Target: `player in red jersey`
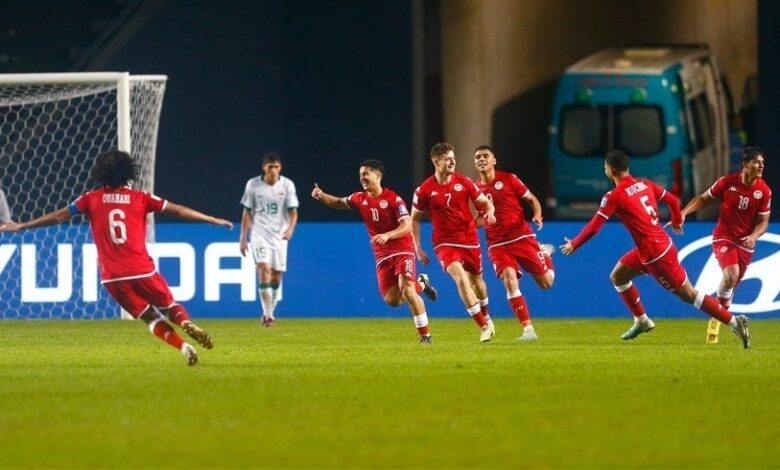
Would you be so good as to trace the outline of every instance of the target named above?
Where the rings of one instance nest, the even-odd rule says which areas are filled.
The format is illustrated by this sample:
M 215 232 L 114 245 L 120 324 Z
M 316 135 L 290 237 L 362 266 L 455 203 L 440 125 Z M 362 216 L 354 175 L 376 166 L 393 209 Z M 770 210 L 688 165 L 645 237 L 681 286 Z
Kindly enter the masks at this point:
M 720 199 L 719 217 L 713 232 L 713 251 L 722 271 L 722 278 L 717 290 L 719 302 L 726 308 L 730 306 L 734 290 L 744 275 L 747 268 L 751 261 L 757 239 L 767 231 L 770 219 L 772 191 L 762 177 L 765 164 L 764 151 L 758 147 L 746 147 L 743 152 L 741 171 L 721 177 L 705 192 L 691 200 L 682 211 L 683 223 L 687 215 L 716 199 Z M 708 324 L 706 342 L 711 344 L 718 343 L 720 323 L 711 319 Z
M 510 307 L 524 329 L 518 341 L 532 341 L 538 339 L 531 320 L 527 303 L 520 290 L 518 273 L 522 276 L 520 268 L 528 272 L 542 289 L 549 289 L 554 283 L 554 271 L 550 254 L 554 248 L 550 245 L 542 245 L 537 242 L 536 236 L 526 220 L 521 200 L 525 201 L 531 206 L 533 213 L 532 220 L 540 230 L 543 225 L 542 209 L 538 199 L 515 174 L 495 170 L 496 159 L 492 148 L 486 144 L 476 148 L 474 158 L 479 177 L 476 182 L 479 188 L 495 206 L 496 223 L 485 227 L 488 246 L 488 253 L 496 274 L 504 285 Z
M 613 214 L 617 214 L 637 245 L 620 259 L 610 275 L 614 287 L 634 316 L 634 325 L 622 335 L 622 339 L 629 340 L 654 329 L 654 323 L 648 316 L 640 300 L 639 293 L 631 280 L 638 275 L 650 273 L 658 282 L 685 302 L 692 304 L 712 317 L 730 326 L 740 338 L 745 349 L 751 344 L 746 316 L 734 316 L 714 298 L 697 291 L 690 282 L 677 257 L 677 250 L 670 237 L 659 224 L 657 200 L 668 204 L 672 217 L 671 226 L 676 233 L 682 233 L 682 219 L 678 199 L 651 181 L 629 175 L 629 157 L 619 149 L 606 153 L 605 164 L 605 173 L 617 188 L 606 193 L 601 202 L 600 208 L 591 220 L 573 240 L 565 239 L 566 243 L 560 247 L 565 256 L 571 254 L 596 234 Z
M 381 186 L 385 168 L 380 161 L 369 159 L 360 164 L 359 179 L 364 191 L 353 193 L 346 197 L 337 197 L 326 193 L 315 183 L 311 194 L 314 199 L 333 209 L 346 210 L 353 209 L 358 210 L 367 228 L 376 261 L 376 271 L 379 288 L 385 302 L 392 307 L 397 307 L 404 302 L 408 303 L 419 337 L 419 342 L 423 344 L 432 342 L 425 305 L 418 293 L 422 291 L 432 300 L 436 300 L 437 294 L 427 275 L 421 274 L 415 279 L 416 264 L 413 242 L 411 236 L 411 223 L 408 210 L 403 200 L 391 189 Z
M 203 214 L 187 207 L 175 204 L 148 193 L 131 189 L 129 184 L 137 178 L 139 169 L 127 152 L 112 150 L 98 156 L 89 176 L 101 187 L 85 193 L 68 206 L 27 222 L 18 223 L 10 222 L 0 226 L 0 231 L 14 232 L 63 223 L 78 214 L 83 214 L 88 218 L 97 249 L 102 281 L 110 295 L 131 315 L 146 322 L 153 334 L 182 352 L 190 366 L 198 362 L 196 349 L 184 341 L 165 320 L 166 318 L 179 326 L 191 337 L 208 349 L 213 348 L 213 341 L 207 333 L 192 322 L 185 308 L 175 302 L 166 281 L 158 272 L 146 249 L 146 234 L 147 212 L 161 212 L 188 220 L 210 223 L 232 229 L 232 222 Z
M 436 173 L 427 179 L 415 190 L 412 211 L 412 233 L 417 257 L 426 266 L 430 260 L 421 246 L 420 235 L 420 222 L 423 212 L 428 212 L 432 223 L 434 251 L 443 269 L 452 277 L 469 314 L 481 329 L 480 342 L 490 341 L 495 334 L 495 328 L 489 316 L 487 288 L 482 275 L 482 261 L 475 219 L 469 205 L 469 200 L 481 210 L 488 225 L 495 223 L 494 206 L 485 195 L 480 192 L 475 183 L 460 173 L 455 172 L 456 163 L 453 145 L 440 142 L 432 147 L 430 154 Z

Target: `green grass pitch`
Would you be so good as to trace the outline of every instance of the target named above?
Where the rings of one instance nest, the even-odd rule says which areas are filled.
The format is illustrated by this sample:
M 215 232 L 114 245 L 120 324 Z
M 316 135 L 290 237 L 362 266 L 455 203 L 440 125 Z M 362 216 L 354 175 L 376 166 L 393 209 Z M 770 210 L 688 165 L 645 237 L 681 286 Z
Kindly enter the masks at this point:
M 498 335 L 492 343 L 479 344 L 477 327 L 466 319 L 432 319 L 434 345 L 418 345 L 411 319 L 337 320 L 281 320 L 269 330 L 250 320 L 205 320 L 199 323 L 215 337 L 216 349 L 200 352 L 201 364 L 187 368 L 181 354 L 155 338 L 138 322 L 106 321 L 0 321 L 0 468 L 94 468 L 98 467 L 149 468 L 321 467 L 420 468 L 483 467 L 676 468 L 779 468 L 780 397 L 780 320 L 752 321 L 753 349 L 744 351 L 732 333 L 722 329 L 720 345 L 704 345 L 705 320 L 659 320 L 656 331 L 628 343 L 618 339 L 631 320 L 537 320 L 540 342 L 517 344 L 518 324 L 509 318 L 496 321 Z

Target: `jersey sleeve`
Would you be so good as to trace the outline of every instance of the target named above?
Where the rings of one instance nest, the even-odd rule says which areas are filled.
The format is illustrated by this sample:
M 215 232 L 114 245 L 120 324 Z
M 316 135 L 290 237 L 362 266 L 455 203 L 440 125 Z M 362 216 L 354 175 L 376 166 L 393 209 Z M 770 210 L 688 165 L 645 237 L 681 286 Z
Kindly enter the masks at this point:
M 725 177 L 720 177 L 707 191 L 711 197 L 721 199 L 726 186 Z
M 596 215 L 602 217 L 607 220 L 612 216 L 615 211 L 617 207 L 618 201 L 618 195 L 609 190 L 603 197 L 600 203 L 599 209 L 597 210 Z
M 285 205 L 288 210 L 297 209 L 299 205 L 299 201 L 297 195 L 295 184 L 290 180 L 288 180 L 289 183 L 287 193 L 285 199 Z
M 408 217 L 410 215 L 406 205 L 402 198 L 400 196 L 396 196 L 394 203 L 395 207 L 395 213 L 396 219 L 400 221 L 402 219 Z
M 167 201 L 153 194 L 144 192 L 144 200 L 146 212 L 162 212 L 165 208 L 167 204 Z
M 671 221 L 673 225 L 678 225 L 681 223 L 682 219 L 680 207 L 681 207 L 679 199 L 671 193 L 653 181 L 647 180 L 647 184 L 651 187 L 656 200 L 658 202 L 662 201 L 667 204 L 670 210 Z
M 758 211 L 758 215 L 766 215 L 771 213 L 771 206 L 772 192 L 767 186 L 765 190 L 766 192 L 766 197 L 763 198 L 759 206 Z
M 249 180 L 246 184 L 244 193 L 241 199 L 241 205 L 247 210 L 252 211 L 254 208 L 254 197 L 253 197 L 251 184 L 252 180 Z
M 68 206 L 68 209 L 71 216 L 74 216 L 80 213 L 88 216 L 89 214 L 88 198 L 86 193 L 81 195 Z
M 513 174 L 511 179 L 513 183 L 516 195 L 521 199 L 527 196 L 530 192 L 529 188 L 525 185 L 519 177 Z
M 413 196 L 412 207 L 417 210 L 423 212 L 427 210 L 428 206 L 427 196 L 425 194 L 421 185 L 415 191 Z
M 343 199 L 350 208 L 355 209 L 356 209 L 359 203 L 359 198 L 361 194 L 360 192 L 355 192 L 344 198 Z
M 483 194 L 475 182 L 469 179 L 464 177 L 464 185 L 467 191 L 469 197 L 472 201 L 476 201 L 477 198 Z

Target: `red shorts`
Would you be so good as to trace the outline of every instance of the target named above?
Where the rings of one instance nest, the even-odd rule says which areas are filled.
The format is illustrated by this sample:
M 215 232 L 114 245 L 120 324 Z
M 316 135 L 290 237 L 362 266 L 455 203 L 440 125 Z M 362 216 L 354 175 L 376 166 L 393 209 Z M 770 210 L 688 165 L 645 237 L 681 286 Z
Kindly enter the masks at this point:
M 547 263 L 538 243 L 535 237 L 530 236 L 513 242 L 488 248 L 488 253 L 495 271 L 498 276 L 507 268 L 511 268 L 520 274 L 520 268 L 533 275 L 541 275 L 548 271 L 551 267 Z
M 416 261 L 414 255 L 410 254 L 401 254 L 403 255 L 392 256 L 383 260 L 377 264 L 376 269 L 377 279 L 381 295 L 384 298 L 389 291 L 394 287 L 398 287 L 398 275 L 402 276 L 410 281 L 415 281 L 416 277 Z
M 461 262 L 467 272 L 474 274 L 482 274 L 482 261 L 481 250 L 479 247 L 473 248 L 451 246 L 449 245 L 439 245 L 434 251 L 442 267 L 445 271 L 448 266 L 455 262 Z
M 713 252 L 722 270 L 731 265 L 738 265 L 739 271 L 738 280 L 742 279 L 748 266 L 752 260 L 753 252 L 748 251 L 731 242 L 725 241 L 715 241 L 712 246 Z
M 164 278 L 159 273 L 155 273 L 151 276 L 140 278 L 105 283 L 104 286 L 110 294 L 120 305 L 125 310 L 136 319 L 151 305 L 158 308 L 168 308 L 175 303 L 172 294 L 168 285 Z
M 677 249 L 673 244 L 664 256 L 649 264 L 644 264 L 640 261 L 640 257 L 636 247 L 624 255 L 620 260 L 621 263 L 643 273 L 652 275 L 664 288 L 674 292 L 684 285 L 687 278 L 687 273 L 680 264 L 677 255 Z

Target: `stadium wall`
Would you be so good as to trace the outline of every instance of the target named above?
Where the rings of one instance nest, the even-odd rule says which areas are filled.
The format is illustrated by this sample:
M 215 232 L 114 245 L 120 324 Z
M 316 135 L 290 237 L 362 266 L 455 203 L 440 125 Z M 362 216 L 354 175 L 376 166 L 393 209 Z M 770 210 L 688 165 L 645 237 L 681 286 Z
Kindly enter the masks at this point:
M 407 307 L 393 309 L 382 303 L 376 283 L 373 260 L 364 226 L 360 223 L 301 223 L 291 243 L 288 262 L 289 268 L 283 286 L 283 300 L 277 310 L 279 317 L 408 317 Z M 151 250 L 158 256 L 160 269 L 171 285 L 175 295 L 196 317 L 247 318 L 260 316 L 252 259 L 240 257 L 236 233 L 219 228 L 194 224 L 157 224 L 157 243 Z M 66 303 L 70 318 L 80 318 L 87 303 L 98 302 L 107 309 L 117 310 L 103 288 L 99 287 L 93 247 L 70 246 L 66 242 L 56 247 L 37 247 L 29 233 L 0 235 L 0 285 L 5 286 L 0 307 L 4 318 L 48 318 L 47 313 Z M 619 257 L 634 245 L 621 224 L 608 223 L 596 237 L 570 257 L 555 253 L 556 280 L 553 289 L 542 292 L 528 276 L 520 284 L 535 317 L 622 317 L 628 314 L 609 282 L 609 273 Z M 780 224 L 773 224 L 758 244 L 754 260 L 736 294 L 732 311 L 762 316 L 780 313 L 780 277 L 775 263 L 780 263 Z M 711 223 L 687 223 L 685 236 L 674 238 L 684 265 L 694 286 L 713 292 L 720 278 L 720 271 L 710 249 Z M 667 293 L 651 278 L 642 275 L 636 282 L 649 313 L 655 317 L 697 317 L 703 314 Z M 441 295 L 436 303 L 425 301 L 431 318 L 466 316 L 453 284 L 439 265 L 417 268 L 428 272 Z M 486 277 L 490 295 L 491 312 L 498 317 L 510 317 L 503 289 L 485 257 Z M 538 235 L 540 240 L 559 245 L 565 236 L 572 237 L 581 229 L 582 223 L 546 223 Z M 58 271 L 39 272 L 40 260 L 47 257 L 58 257 Z M 424 223 L 423 233 L 427 252 L 434 257 L 430 244 L 430 226 Z M 72 226 L 73 230 L 88 230 L 84 224 Z

